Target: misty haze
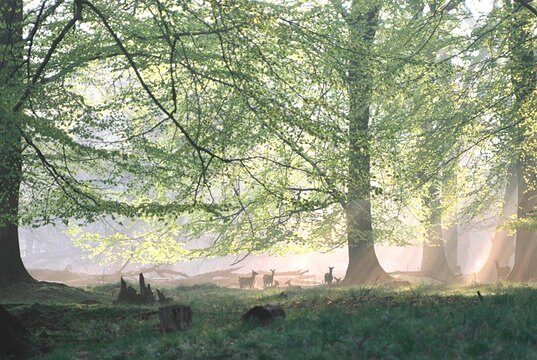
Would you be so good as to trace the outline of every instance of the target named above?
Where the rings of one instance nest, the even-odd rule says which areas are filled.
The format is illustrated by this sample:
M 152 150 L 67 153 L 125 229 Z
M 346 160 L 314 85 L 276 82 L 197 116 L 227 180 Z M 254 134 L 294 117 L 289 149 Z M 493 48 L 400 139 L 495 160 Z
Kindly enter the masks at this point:
M 537 337 L 537 2 L 529 0 L 0 0 L 0 359 L 219 359 L 536 358 Z

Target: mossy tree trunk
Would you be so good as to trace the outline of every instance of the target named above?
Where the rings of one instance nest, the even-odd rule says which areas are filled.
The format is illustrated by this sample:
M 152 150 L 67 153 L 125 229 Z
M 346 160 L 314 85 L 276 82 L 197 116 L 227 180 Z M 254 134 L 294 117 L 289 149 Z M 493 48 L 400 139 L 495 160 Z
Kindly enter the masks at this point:
M 384 281 L 389 277 L 382 268 L 375 253 L 371 211 L 371 186 L 370 139 L 369 127 L 370 117 L 371 85 L 372 80 L 369 70 L 369 59 L 363 54 L 368 54 L 372 48 L 377 27 L 380 8 L 378 6 L 357 1 L 353 1 L 347 19 L 350 36 L 355 45 L 355 51 L 349 61 L 349 67 L 348 76 L 346 80 L 349 96 L 349 158 L 347 188 L 347 199 L 345 209 L 347 228 L 349 262 L 343 284 L 360 284 Z
M 421 267 L 421 271 L 432 277 L 437 278 L 442 280 L 446 280 L 453 277 L 453 274 L 447 260 L 442 233 L 441 220 L 442 211 L 440 201 L 440 194 L 435 180 L 433 179 L 427 191 L 424 201 L 424 205 L 428 212 L 426 241 L 423 245 L 423 251 Z
M 25 268 L 20 254 L 18 228 L 19 194 L 21 184 L 22 168 L 22 145 L 21 141 L 19 115 L 12 111 L 10 98 L 22 84 L 20 72 L 23 59 L 22 20 L 22 0 L 5 0 L 0 3 L 0 45 L 1 49 L 0 68 L 0 95 L 4 101 L 0 105 L 0 286 L 5 286 L 12 283 L 29 282 L 34 281 Z
M 511 56 L 510 63 L 511 77 L 516 99 L 514 113 L 517 123 L 515 140 L 517 145 L 519 166 L 517 175 L 518 189 L 518 196 L 517 219 L 522 220 L 536 211 L 537 205 L 537 140 L 535 132 L 532 128 L 535 120 L 533 116 L 535 107 L 535 90 L 537 78 L 537 70 L 535 66 L 535 57 L 534 53 L 535 43 L 531 30 L 531 23 L 535 18 L 529 11 L 521 11 L 517 2 L 507 1 L 507 8 L 511 13 L 512 19 L 511 34 Z M 507 280 L 514 281 L 522 281 L 537 278 L 537 231 L 529 229 L 519 229 L 516 233 L 515 264 Z

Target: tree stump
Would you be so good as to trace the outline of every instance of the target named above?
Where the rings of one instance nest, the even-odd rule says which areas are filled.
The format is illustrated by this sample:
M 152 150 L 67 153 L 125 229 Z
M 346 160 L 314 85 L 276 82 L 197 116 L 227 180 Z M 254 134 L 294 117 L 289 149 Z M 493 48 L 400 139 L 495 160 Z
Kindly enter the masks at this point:
M 160 307 L 159 310 L 159 316 L 161 328 L 162 332 L 179 331 L 184 331 L 191 327 L 192 321 L 192 311 L 189 306 L 179 305 L 170 305 L 172 306 Z
M 13 356 L 16 358 L 26 358 L 26 350 L 25 341 L 29 334 L 18 319 L 13 315 L 7 311 L 4 307 L 0 306 L 0 359 L 4 356 Z
M 150 284 L 145 285 L 145 279 L 142 272 L 139 275 L 139 285 L 140 293 L 137 293 L 135 289 L 131 286 L 127 286 L 127 284 L 121 276 L 120 283 L 121 281 L 120 291 L 117 298 L 116 303 L 134 304 L 141 305 L 150 305 L 155 303 L 156 299 L 152 291 Z M 161 303 L 169 302 L 171 299 L 165 297 L 164 294 L 157 289 L 157 293 L 159 297 Z M 161 301 L 164 299 L 165 301 Z
M 157 296 L 160 304 L 166 304 L 170 303 L 172 299 L 167 297 L 158 289 L 156 289 Z
M 280 319 L 284 319 L 286 315 L 282 307 L 277 305 L 264 305 L 262 306 L 254 306 L 241 317 L 241 320 L 244 321 L 250 320 L 255 321 L 263 325 L 265 325 L 275 320 Z
M 116 303 L 136 304 L 140 304 L 141 302 L 141 298 L 140 296 L 133 287 L 129 286 L 127 288 L 127 284 L 121 276 L 120 282 L 121 284 L 120 291 L 117 298 Z
M 145 280 L 142 272 L 139 275 L 139 283 L 140 293 L 141 303 L 144 304 L 151 304 L 155 303 L 155 298 L 149 283 L 146 287 L 145 282 Z

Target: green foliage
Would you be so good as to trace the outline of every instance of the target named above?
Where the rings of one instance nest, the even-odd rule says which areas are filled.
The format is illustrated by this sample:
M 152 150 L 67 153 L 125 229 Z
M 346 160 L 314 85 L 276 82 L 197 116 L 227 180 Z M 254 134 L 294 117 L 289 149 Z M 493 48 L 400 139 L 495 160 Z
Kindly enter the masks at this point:
M 77 243 L 100 256 L 115 256 L 113 250 L 121 251 L 121 260 L 173 262 L 184 257 L 213 256 L 236 253 L 303 251 L 332 248 L 346 243 L 346 214 L 351 199 L 372 200 L 373 240 L 401 244 L 422 241 L 430 224 L 442 222 L 444 226 L 499 213 L 510 163 L 521 161 L 535 150 L 535 85 L 525 80 L 534 64 L 520 62 L 534 40 L 523 37 L 535 29 L 535 21 L 508 6 L 496 6 L 478 19 L 460 1 L 442 7 L 435 2 L 359 1 L 235 2 L 111 1 L 83 2 L 82 16 L 53 48 L 61 30 L 74 15 L 71 4 L 44 4 L 42 15 L 30 5 L 24 25 L 29 32 L 35 22 L 38 26 L 27 51 L 26 74 L 8 88 L 0 86 L 2 109 L 13 109 L 22 98 L 22 110 L 13 115 L 20 119 L 25 137 L 19 223 L 34 226 L 57 222 L 139 219 L 147 229 L 104 237 L 77 233 Z M 189 241 L 207 234 L 211 246 L 187 246 L 176 237 Z M 364 129 L 353 129 L 357 117 L 367 109 L 369 117 Z

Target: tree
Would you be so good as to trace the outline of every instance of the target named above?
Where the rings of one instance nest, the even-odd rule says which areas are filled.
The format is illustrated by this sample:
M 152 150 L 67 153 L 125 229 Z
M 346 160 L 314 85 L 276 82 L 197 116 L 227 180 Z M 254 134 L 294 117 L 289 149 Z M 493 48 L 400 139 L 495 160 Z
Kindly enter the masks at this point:
M 517 189 L 518 184 L 517 177 L 516 164 L 511 164 L 507 183 L 505 189 L 505 193 L 502 206 L 502 212 L 498 221 L 497 228 L 491 240 L 491 250 L 484 265 L 477 275 L 478 281 L 486 283 L 498 281 L 496 265 L 494 260 L 499 260 L 500 263 L 505 265 L 509 263 L 511 257 L 514 252 L 515 240 L 513 235 L 511 235 L 509 229 L 504 228 L 507 223 L 516 213 L 518 200 Z
M 116 194 L 118 181 L 137 172 L 128 155 L 114 147 L 94 143 L 100 138 L 99 132 L 126 125 L 116 119 L 114 124 L 102 114 L 109 114 L 108 109 L 95 107 L 85 102 L 80 89 L 75 84 L 83 78 L 83 71 L 100 59 L 111 59 L 118 56 L 117 52 L 99 45 L 97 33 L 77 31 L 76 26 L 81 20 L 84 6 L 89 6 L 87 2 L 76 1 L 68 4 L 62 2 L 33 4 L 24 9 L 21 1 L 2 2 L 2 60 L 0 64 L 2 111 L 0 127 L 0 185 L 0 207 L 2 211 L 0 237 L 3 248 L 0 258 L 0 286 L 33 282 L 20 259 L 18 225 L 37 226 L 72 219 L 82 219 L 90 221 L 103 214 L 120 214 L 133 216 L 140 211 L 151 211 L 152 205 L 138 202 L 135 206 L 121 200 Z
M 158 184 L 157 198 L 166 193 L 181 194 L 181 199 L 205 199 L 218 208 L 215 212 L 191 211 L 181 227 L 188 238 L 196 238 L 207 233 L 214 234 L 215 240 L 211 245 L 193 252 L 198 256 L 290 250 L 298 246 L 301 250 L 349 245 L 349 256 L 346 283 L 368 283 L 388 279 L 374 254 L 373 242 L 389 240 L 388 232 L 400 239 L 406 236 L 397 227 L 401 220 L 398 216 L 417 191 L 400 194 L 410 183 L 414 184 L 416 173 L 424 172 L 424 188 L 435 174 L 461 131 L 457 127 L 448 133 L 435 132 L 429 151 L 420 153 L 413 147 L 421 125 L 437 112 L 451 110 L 458 93 L 452 94 L 452 86 L 429 87 L 430 80 L 447 72 L 444 61 L 430 61 L 430 55 L 450 44 L 453 21 L 444 22 L 439 15 L 440 26 L 425 18 L 416 24 L 407 8 L 402 11 L 384 4 L 355 1 L 343 4 L 337 1 L 327 5 L 287 7 L 260 3 L 231 8 L 217 4 L 189 8 L 189 13 L 198 12 L 211 21 L 210 37 L 172 40 L 184 18 L 183 11 L 162 3 L 156 5 L 153 20 L 160 32 L 151 36 L 130 35 L 138 48 L 145 48 L 156 39 L 163 39 L 158 55 L 170 62 L 138 60 L 130 55 L 129 66 L 137 69 L 136 80 L 149 95 L 147 78 L 153 80 L 150 102 L 140 104 L 140 113 L 155 114 L 149 108 L 157 106 L 165 117 L 195 119 L 179 130 L 184 134 L 199 134 L 186 142 L 172 143 L 178 125 L 171 122 L 169 127 L 156 116 L 147 118 L 146 128 L 161 130 L 157 136 L 139 138 L 145 164 L 160 164 L 145 175 L 146 184 Z M 403 176 L 393 161 L 400 161 L 398 152 L 419 154 Z M 177 171 L 178 159 L 188 159 L 189 171 Z M 157 80 L 149 76 L 163 67 L 170 69 Z M 439 28 L 443 37 L 438 41 L 429 41 L 431 36 Z M 456 119 L 462 121 L 470 110 L 457 110 Z M 378 27 L 382 11 L 389 26 Z M 129 28 L 116 23 L 121 34 L 130 34 Z M 248 27 L 240 25 L 247 16 L 255 20 Z M 122 43 L 108 25 L 109 32 L 121 48 Z M 168 218 L 168 224 L 174 223 L 175 210 Z M 437 102 L 438 94 L 445 95 L 446 101 Z M 414 36 L 422 30 L 424 39 Z M 203 145 L 191 147 L 190 141 Z M 168 103 L 175 111 L 165 110 Z M 151 153 L 142 149 L 149 145 Z M 424 109 L 424 116 L 416 112 Z
M 21 123 L 20 119 L 21 115 L 12 111 L 11 106 L 12 102 L 11 91 L 22 88 L 22 70 L 21 63 L 23 54 L 22 21 L 23 5 L 21 0 L 10 0 L 0 3 L 0 50 L 2 54 L 0 61 L 0 94 L 3 100 L 0 109 L 0 247 L 0 287 L 13 282 L 33 282 L 32 278 L 26 270 L 21 259 L 18 239 L 19 207 L 19 190 L 21 185 L 22 171 L 22 139 L 20 133 Z
M 141 218 L 170 234 L 183 233 L 189 240 L 212 234 L 214 241 L 189 252 L 192 257 L 327 248 L 345 245 L 349 247 L 348 285 L 387 280 L 372 247 L 376 241 L 406 242 L 425 235 L 433 244 L 441 238 L 440 221 L 446 207 L 444 170 L 473 152 L 488 153 L 503 130 L 494 115 L 505 103 L 494 102 L 501 79 L 494 75 L 492 86 L 480 77 L 480 70 L 472 69 L 473 52 L 482 46 L 488 30 L 479 29 L 468 35 L 456 34 L 464 14 L 456 13 L 458 1 L 451 1 L 425 11 L 425 3 L 416 0 L 417 8 L 376 1 L 283 4 L 243 1 L 227 4 L 217 2 L 189 3 L 156 0 L 140 3 L 76 2 L 76 14 L 64 7 L 52 29 L 68 29 L 42 43 L 39 61 L 30 56 L 36 75 L 25 80 L 32 88 L 30 99 L 36 101 L 35 91 L 49 95 L 36 111 L 27 111 L 24 141 L 40 162 L 29 168 L 26 185 L 39 178 L 39 189 L 53 179 L 52 196 L 62 195 L 51 209 L 56 218 L 94 220 L 98 215 L 113 214 L 125 218 Z M 459 185 L 462 196 L 481 206 L 465 206 L 476 214 L 494 196 L 495 183 L 482 192 L 477 191 L 490 168 L 479 155 L 464 171 L 474 173 Z M 100 100 L 88 95 L 87 90 L 48 86 L 38 79 L 81 81 L 105 94 Z M 183 256 L 185 243 L 174 243 L 174 236 L 167 236 L 156 256 L 170 262 L 169 251 Z M 428 230 L 421 232 L 403 222 L 417 209 L 424 211 Z M 34 211 L 21 219 L 50 221 L 50 206 L 46 212 L 34 201 Z M 138 236 L 116 236 L 116 245 L 132 249 Z M 82 119 L 55 112 L 52 103 L 77 110 Z M 426 262 L 425 267 L 448 269 L 444 254 L 440 261 Z M 486 60 L 487 70 L 493 73 L 496 59 Z M 83 21 L 84 25 L 75 30 L 72 25 Z M 436 260 L 437 246 L 430 249 Z M 90 236 L 93 243 L 101 240 Z
M 530 217 L 537 207 L 537 176 L 536 170 L 537 162 L 535 156 L 537 149 L 537 128 L 535 127 L 536 87 L 537 72 L 536 68 L 532 34 L 535 24 L 535 18 L 528 12 L 522 11 L 517 3 L 508 1 L 506 5 L 511 17 L 511 34 L 510 45 L 511 55 L 510 60 L 511 80 L 515 97 L 514 112 L 517 122 L 515 141 L 519 144 L 517 159 L 518 202 L 517 211 L 517 218 L 521 220 Z M 537 232 L 533 229 L 520 228 L 516 232 L 515 263 L 508 279 L 512 281 L 523 281 L 537 277 Z
M 351 48 L 355 56 L 349 60 L 349 68 L 347 78 L 345 82 L 348 89 L 349 99 L 349 146 L 347 199 L 344 208 L 346 218 L 348 243 L 349 261 L 344 280 L 344 284 L 357 284 L 384 281 L 389 278 L 380 265 L 374 250 L 374 244 L 371 208 L 371 150 L 369 129 L 372 83 L 371 70 L 367 68 L 379 20 L 380 6 L 374 3 L 368 6 L 358 1 L 353 1 L 346 18 L 349 28 L 349 37 L 356 46 Z

